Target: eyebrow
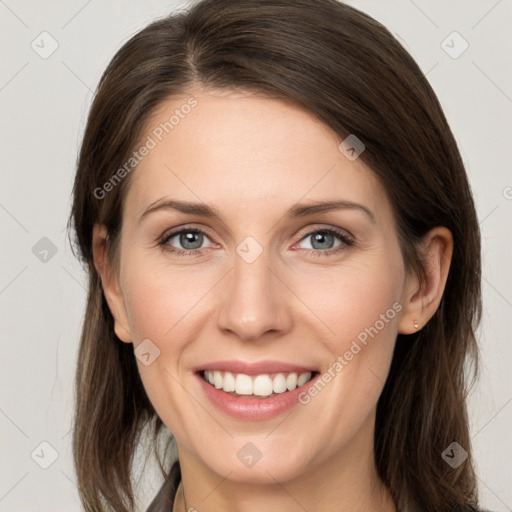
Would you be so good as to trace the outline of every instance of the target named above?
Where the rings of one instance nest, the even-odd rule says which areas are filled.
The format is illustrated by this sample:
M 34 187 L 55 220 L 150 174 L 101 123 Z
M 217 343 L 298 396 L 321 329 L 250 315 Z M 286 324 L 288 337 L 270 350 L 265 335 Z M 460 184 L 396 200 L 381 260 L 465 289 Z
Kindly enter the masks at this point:
M 358 210 L 364 212 L 370 219 L 372 223 L 376 222 L 375 217 L 371 210 L 367 207 L 361 204 L 355 202 L 343 200 L 332 200 L 334 201 L 317 202 L 309 204 L 296 204 L 289 209 L 284 216 L 286 218 L 298 218 L 334 210 Z M 218 209 L 205 203 L 200 203 L 184 201 L 172 199 L 163 199 L 152 203 L 142 214 L 139 219 L 139 223 L 151 213 L 162 210 L 173 210 L 188 214 L 215 219 L 222 221 L 222 217 Z

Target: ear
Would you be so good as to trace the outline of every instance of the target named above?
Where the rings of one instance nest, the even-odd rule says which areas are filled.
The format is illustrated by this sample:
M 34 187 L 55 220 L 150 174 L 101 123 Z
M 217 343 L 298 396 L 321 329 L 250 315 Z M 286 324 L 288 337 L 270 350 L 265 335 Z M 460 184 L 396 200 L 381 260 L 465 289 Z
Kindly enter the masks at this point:
M 118 277 L 115 271 L 110 268 L 107 255 L 108 233 L 105 225 L 95 224 L 93 228 L 93 239 L 92 241 L 94 265 L 101 278 L 103 291 L 110 310 L 114 319 L 114 327 L 117 337 L 124 342 L 131 343 L 132 339 L 131 333 L 128 322 L 124 298 L 119 283 Z
M 422 282 L 414 272 L 410 272 L 407 277 L 404 290 L 401 315 L 398 326 L 398 332 L 402 334 L 411 334 L 422 328 L 435 313 L 439 305 L 444 291 L 449 270 L 453 251 L 453 238 L 451 232 L 445 227 L 436 227 L 427 233 L 423 239 L 423 252 L 420 254 L 425 276 Z

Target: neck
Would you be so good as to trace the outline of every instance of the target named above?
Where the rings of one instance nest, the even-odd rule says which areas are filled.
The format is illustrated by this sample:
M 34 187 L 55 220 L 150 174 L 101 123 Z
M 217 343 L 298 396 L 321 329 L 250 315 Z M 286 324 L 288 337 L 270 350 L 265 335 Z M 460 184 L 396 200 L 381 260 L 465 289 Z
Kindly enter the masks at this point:
M 366 512 L 370 511 L 389 512 L 396 512 L 396 507 L 387 488 L 378 477 L 373 456 L 373 429 L 374 421 L 370 421 L 360 429 L 349 444 L 320 463 L 304 469 L 295 477 L 283 483 L 269 477 L 269 483 L 258 483 L 230 480 L 229 475 L 223 476 L 210 470 L 189 451 L 178 445 L 178 452 L 182 474 L 182 479 L 176 497 L 173 512 L 216 512 L 220 510 L 227 512 L 259 512 L 263 510 L 271 510 L 275 512 L 295 512 L 302 509 L 311 512 Z M 270 477 L 271 470 L 265 473 Z

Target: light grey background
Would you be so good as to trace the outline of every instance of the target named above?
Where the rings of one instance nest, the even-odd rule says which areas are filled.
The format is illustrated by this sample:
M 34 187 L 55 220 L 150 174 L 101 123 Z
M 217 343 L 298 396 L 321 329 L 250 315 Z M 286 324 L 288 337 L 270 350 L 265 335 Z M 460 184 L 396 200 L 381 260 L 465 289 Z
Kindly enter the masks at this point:
M 0 71 L 0 124 L 1 158 L 0 221 L 2 236 L 0 287 L 1 335 L 0 442 L 1 451 L 0 512 L 80 510 L 70 451 L 74 367 L 85 299 L 85 276 L 67 244 L 65 229 L 77 150 L 94 90 L 104 68 L 122 43 L 151 20 L 187 3 L 132 0 L 56 0 L 43 2 L 14 0 L 0 0 L 0 41 L 2 64 Z M 447 1 L 407 0 L 354 0 L 349 3 L 372 15 L 391 30 L 419 63 L 439 97 L 457 139 L 473 186 L 483 237 L 483 270 L 484 316 L 479 336 L 483 361 L 480 381 L 471 396 L 470 411 L 474 449 L 478 467 L 482 505 L 497 511 L 512 511 L 512 379 L 509 372 L 512 360 L 512 287 L 511 256 L 512 180 L 510 151 L 512 130 L 512 35 L 512 0 Z M 161 483 L 151 468 L 145 468 L 140 504 L 142 510 Z M 59 46 L 46 60 L 39 55 L 52 49 L 53 39 Z M 465 41 L 470 45 L 459 57 Z

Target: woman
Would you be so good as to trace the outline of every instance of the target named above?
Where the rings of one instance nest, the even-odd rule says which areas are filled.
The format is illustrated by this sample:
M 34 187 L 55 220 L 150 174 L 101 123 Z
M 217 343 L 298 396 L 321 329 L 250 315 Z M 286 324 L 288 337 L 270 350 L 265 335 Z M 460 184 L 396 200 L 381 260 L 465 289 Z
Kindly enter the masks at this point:
M 457 146 L 435 94 L 415 62 L 386 29 L 370 17 L 335 0 L 203 0 L 187 11 L 156 21 L 130 39 L 115 56 L 102 77 L 87 123 L 78 163 L 71 220 L 76 231 L 76 245 L 91 277 L 78 363 L 74 453 L 80 493 L 86 510 L 133 511 L 135 502 L 131 479 L 132 458 L 144 430 L 152 427 L 155 439 L 168 428 L 179 458 L 160 462 L 166 481 L 148 511 L 348 510 L 353 511 L 470 511 L 479 508 L 465 402 L 469 382 L 463 366 L 478 359 L 474 333 L 480 318 L 480 245 L 478 224 L 468 181 Z

